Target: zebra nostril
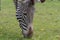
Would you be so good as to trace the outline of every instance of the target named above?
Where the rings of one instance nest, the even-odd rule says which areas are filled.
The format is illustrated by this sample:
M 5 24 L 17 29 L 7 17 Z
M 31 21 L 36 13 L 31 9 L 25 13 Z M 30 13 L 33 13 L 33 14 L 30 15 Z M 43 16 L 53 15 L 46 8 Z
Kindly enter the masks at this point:
M 29 29 L 28 36 L 32 36 L 33 32 L 32 28 L 30 27 Z

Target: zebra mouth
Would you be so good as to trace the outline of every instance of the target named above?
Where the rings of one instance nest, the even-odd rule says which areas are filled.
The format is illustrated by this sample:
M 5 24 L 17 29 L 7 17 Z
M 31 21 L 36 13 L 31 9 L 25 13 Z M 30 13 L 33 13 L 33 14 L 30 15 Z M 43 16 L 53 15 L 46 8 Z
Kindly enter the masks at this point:
M 24 31 L 23 29 L 23 34 L 24 38 L 31 38 L 33 35 L 33 30 L 31 26 L 28 28 L 29 29 Z

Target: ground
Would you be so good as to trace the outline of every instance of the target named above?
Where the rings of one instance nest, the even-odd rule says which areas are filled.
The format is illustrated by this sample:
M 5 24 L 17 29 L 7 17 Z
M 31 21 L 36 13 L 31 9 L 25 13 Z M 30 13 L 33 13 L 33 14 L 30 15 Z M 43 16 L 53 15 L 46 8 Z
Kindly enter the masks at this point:
M 44 2 L 46 3 L 36 3 L 35 6 L 36 10 L 35 11 L 34 20 L 33 24 L 34 28 L 34 33 L 33 37 L 29 39 L 25 38 L 23 38 L 23 36 L 21 32 L 21 30 L 18 24 L 18 22 L 15 15 L 16 13 L 15 12 L 15 8 L 12 0 L 1 0 L 1 4 L 0 17 L 0 40 L 60 40 L 60 1 L 59 0 L 57 1 L 51 1 L 53 0 L 49 1 L 51 0 Z

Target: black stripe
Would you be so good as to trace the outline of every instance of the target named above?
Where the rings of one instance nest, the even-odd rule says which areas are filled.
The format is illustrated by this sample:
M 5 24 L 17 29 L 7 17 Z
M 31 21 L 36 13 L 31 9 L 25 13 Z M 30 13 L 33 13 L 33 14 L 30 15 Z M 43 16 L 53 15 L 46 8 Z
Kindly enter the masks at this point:
M 20 24 L 20 27 L 25 30 L 26 30 L 28 29 L 24 28 L 22 24 Z
M 28 30 L 26 29 L 22 27 L 24 30 Z
M 18 16 L 23 16 L 21 15 L 17 14 L 19 15 L 15 15 Z
M 22 22 L 20 22 L 23 26 L 27 28 L 27 24 L 26 24 Z
M 16 18 L 19 19 L 23 19 L 21 18 Z
M 25 21 L 23 19 L 19 19 L 19 22 L 22 22 L 27 25 Z

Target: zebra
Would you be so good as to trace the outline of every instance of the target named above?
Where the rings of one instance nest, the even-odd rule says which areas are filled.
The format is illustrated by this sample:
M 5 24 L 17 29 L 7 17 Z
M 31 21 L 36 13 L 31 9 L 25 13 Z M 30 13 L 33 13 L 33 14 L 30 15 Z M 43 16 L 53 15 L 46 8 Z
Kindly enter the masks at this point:
M 35 8 L 34 6 L 35 4 L 35 0 L 13 0 L 16 8 L 16 16 L 19 23 L 19 25 L 22 30 L 22 32 L 23 36 L 27 38 L 28 36 L 29 38 L 32 37 L 33 33 L 33 20 Z M 41 2 L 42 2 L 42 1 L 41 0 Z

